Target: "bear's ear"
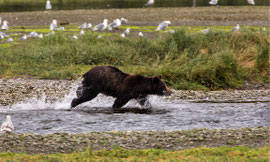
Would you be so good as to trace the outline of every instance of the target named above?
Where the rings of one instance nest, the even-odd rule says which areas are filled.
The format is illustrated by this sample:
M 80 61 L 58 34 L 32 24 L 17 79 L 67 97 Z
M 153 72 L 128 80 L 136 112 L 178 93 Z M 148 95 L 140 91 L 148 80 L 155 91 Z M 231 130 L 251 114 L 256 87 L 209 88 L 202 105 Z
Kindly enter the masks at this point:
M 161 75 L 158 76 L 160 80 L 162 77 Z
M 155 83 L 159 83 L 160 79 L 160 78 L 156 76 L 157 77 L 153 77 L 152 79 Z

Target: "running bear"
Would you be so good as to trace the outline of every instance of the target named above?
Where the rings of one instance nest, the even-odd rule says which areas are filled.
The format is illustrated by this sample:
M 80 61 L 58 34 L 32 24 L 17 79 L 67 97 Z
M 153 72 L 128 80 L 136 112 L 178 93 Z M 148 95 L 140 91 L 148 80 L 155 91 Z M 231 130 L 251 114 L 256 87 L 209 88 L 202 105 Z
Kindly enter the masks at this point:
M 134 99 L 138 101 L 141 106 L 143 106 L 148 103 L 147 99 L 147 95 L 170 95 L 172 92 L 161 79 L 161 76 L 157 77 L 147 77 L 140 75 L 127 74 L 119 70 L 118 68 L 110 66 L 98 66 L 93 68 L 83 75 L 82 86 L 78 87 L 77 91 L 77 98 L 74 98 L 71 103 L 71 107 L 75 107 L 80 104 L 91 100 L 96 97 L 100 93 L 107 95 L 115 97 L 116 99 L 112 107 L 115 109 L 120 108 L 126 104 L 129 100 Z

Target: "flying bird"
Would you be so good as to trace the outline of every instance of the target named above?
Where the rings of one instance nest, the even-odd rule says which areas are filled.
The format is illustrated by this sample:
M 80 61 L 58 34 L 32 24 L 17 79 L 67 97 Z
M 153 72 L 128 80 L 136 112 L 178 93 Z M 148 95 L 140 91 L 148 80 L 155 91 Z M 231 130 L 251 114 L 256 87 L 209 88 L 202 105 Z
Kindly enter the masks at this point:
M 255 5 L 255 1 L 253 0 L 247 0 L 248 3 L 252 5 Z
M 169 21 L 164 21 L 160 23 L 156 30 L 156 31 L 163 30 L 163 31 L 167 28 L 170 23 L 171 25 L 171 22 Z
M 237 26 L 232 29 L 231 30 L 230 32 L 238 31 L 240 28 L 239 24 L 237 24 Z
M 11 116 L 9 115 L 6 116 L 6 120 L 1 126 L 1 131 L 4 133 L 10 133 L 14 130 L 14 126 L 11 120 Z
M 107 28 L 108 24 L 108 20 L 106 19 L 104 19 L 103 23 L 101 23 L 97 25 L 93 28 L 93 31 L 100 30 L 105 30 Z
M 50 0 L 47 0 L 46 4 L 45 9 L 48 10 L 52 9 L 52 4 L 51 6 Z
M 154 0 L 150 0 L 144 5 L 147 6 L 152 6 L 154 4 Z

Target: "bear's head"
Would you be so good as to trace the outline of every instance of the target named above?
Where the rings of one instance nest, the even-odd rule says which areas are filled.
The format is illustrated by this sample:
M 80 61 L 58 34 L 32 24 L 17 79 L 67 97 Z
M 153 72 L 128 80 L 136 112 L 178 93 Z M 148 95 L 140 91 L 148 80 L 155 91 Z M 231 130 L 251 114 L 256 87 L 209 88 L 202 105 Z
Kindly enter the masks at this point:
M 163 95 L 161 96 L 165 95 L 168 96 L 172 94 L 172 92 L 161 79 L 161 76 L 157 76 L 152 78 L 155 85 L 155 91 L 157 95 Z

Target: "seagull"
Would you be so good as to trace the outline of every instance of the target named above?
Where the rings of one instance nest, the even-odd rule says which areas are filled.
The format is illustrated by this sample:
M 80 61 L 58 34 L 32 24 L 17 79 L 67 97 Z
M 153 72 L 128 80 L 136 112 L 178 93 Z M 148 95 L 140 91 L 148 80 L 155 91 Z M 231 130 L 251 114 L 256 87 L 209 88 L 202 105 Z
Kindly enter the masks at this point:
M 237 24 L 237 26 L 232 29 L 231 30 L 230 32 L 238 31 L 240 28 L 239 24 Z
M 108 25 L 108 30 L 112 30 L 114 28 L 119 28 L 117 27 L 121 26 L 121 20 L 119 19 L 115 19 L 113 22 Z
M 98 39 L 102 37 L 102 35 L 98 35 L 97 37 Z
M 8 30 L 8 24 L 7 26 L 8 22 L 6 21 L 7 20 L 3 21 L 3 23 L 1 27 L 2 30 Z
M 90 23 L 88 23 L 86 27 L 88 29 L 92 27 L 92 24 Z
M 48 10 L 52 9 L 52 4 L 51 6 L 50 0 L 47 0 L 46 4 L 45 9 Z
M 119 19 L 122 21 L 120 22 L 125 22 L 123 23 L 128 24 L 128 20 L 124 18 Z
M 262 31 L 266 31 L 266 28 L 262 28 Z
M 4 37 L 3 38 L 5 37 L 9 37 L 7 34 L 1 31 L 0 30 L 0 35 Z
M 248 3 L 252 5 L 255 5 L 255 1 L 253 0 L 247 0 Z
M 38 32 L 37 34 L 35 31 L 30 33 L 29 32 L 28 37 L 37 37 L 38 36 Z
M 175 30 L 168 30 L 164 32 L 171 33 L 175 33 Z
M 150 0 L 144 5 L 146 6 L 150 6 L 154 4 L 154 0 Z
M 82 24 L 84 25 L 79 26 L 79 29 L 85 29 L 87 27 L 87 23 Z
M 21 40 L 26 40 L 27 38 L 27 36 L 25 35 L 20 38 L 18 39 Z
M 77 38 L 78 40 L 78 38 L 75 34 L 72 38 L 76 40 Z
M 211 5 L 217 5 L 218 1 L 219 0 L 212 0 L 208 3 Z
M 57 20 L 53 20 L 51 24 L 50 25 L 50 30 L 52 31 L 57 29 Z
M 142 32 L 140 32 L 139 31 L 138 36 L 143 37 L 144 36 Z
M 126 35 L 130 33 L 130 28 L 128 28 L 122 33 Z
M 13 39 L 11 37 L 7 39 L 7 42 L 13 42 Z
M 4 39 L 5 37 L 2 35 L 0 35 L 0 39 Z
M 38 35 L 38 38 L 42 39 L 43 38 L 43 34 L 42 33 Z
M 80 35 L 81 35 L 85 34 L 84 30 L 81 30 L 79 34 Z
M 11 120 L 11 116 L 9 115 L 6 116 L 6 120 L 1 126 L 1 131 L 4 133 L 9 133 L 13 131 L 14 130 L 14 126 Z
M 208 28 L 205 29 L 200 31 L 204 34 L 206 34 L 211 30 Z
M 66 29 L 63 27 L 59 27 L 60 28 L 56 29 L 62 31 Z
M 101 23 L 97 25 L 93 28 L 93 31 L 100 30 L 105 30 L 107 28 L 108 24 L 108 20 L 106 19 L 104 19 L 103 23 Z
M 125 38 L 125 34 L 123 32 L 120 36 L 123 38 Z
M 156 30 L 157 31 L 161 30 L 165 30 L 165 29 L 169 26 L 167 25 L 172 23 L 169 21 L 164 21 L 162 22 L 161 22 Z

